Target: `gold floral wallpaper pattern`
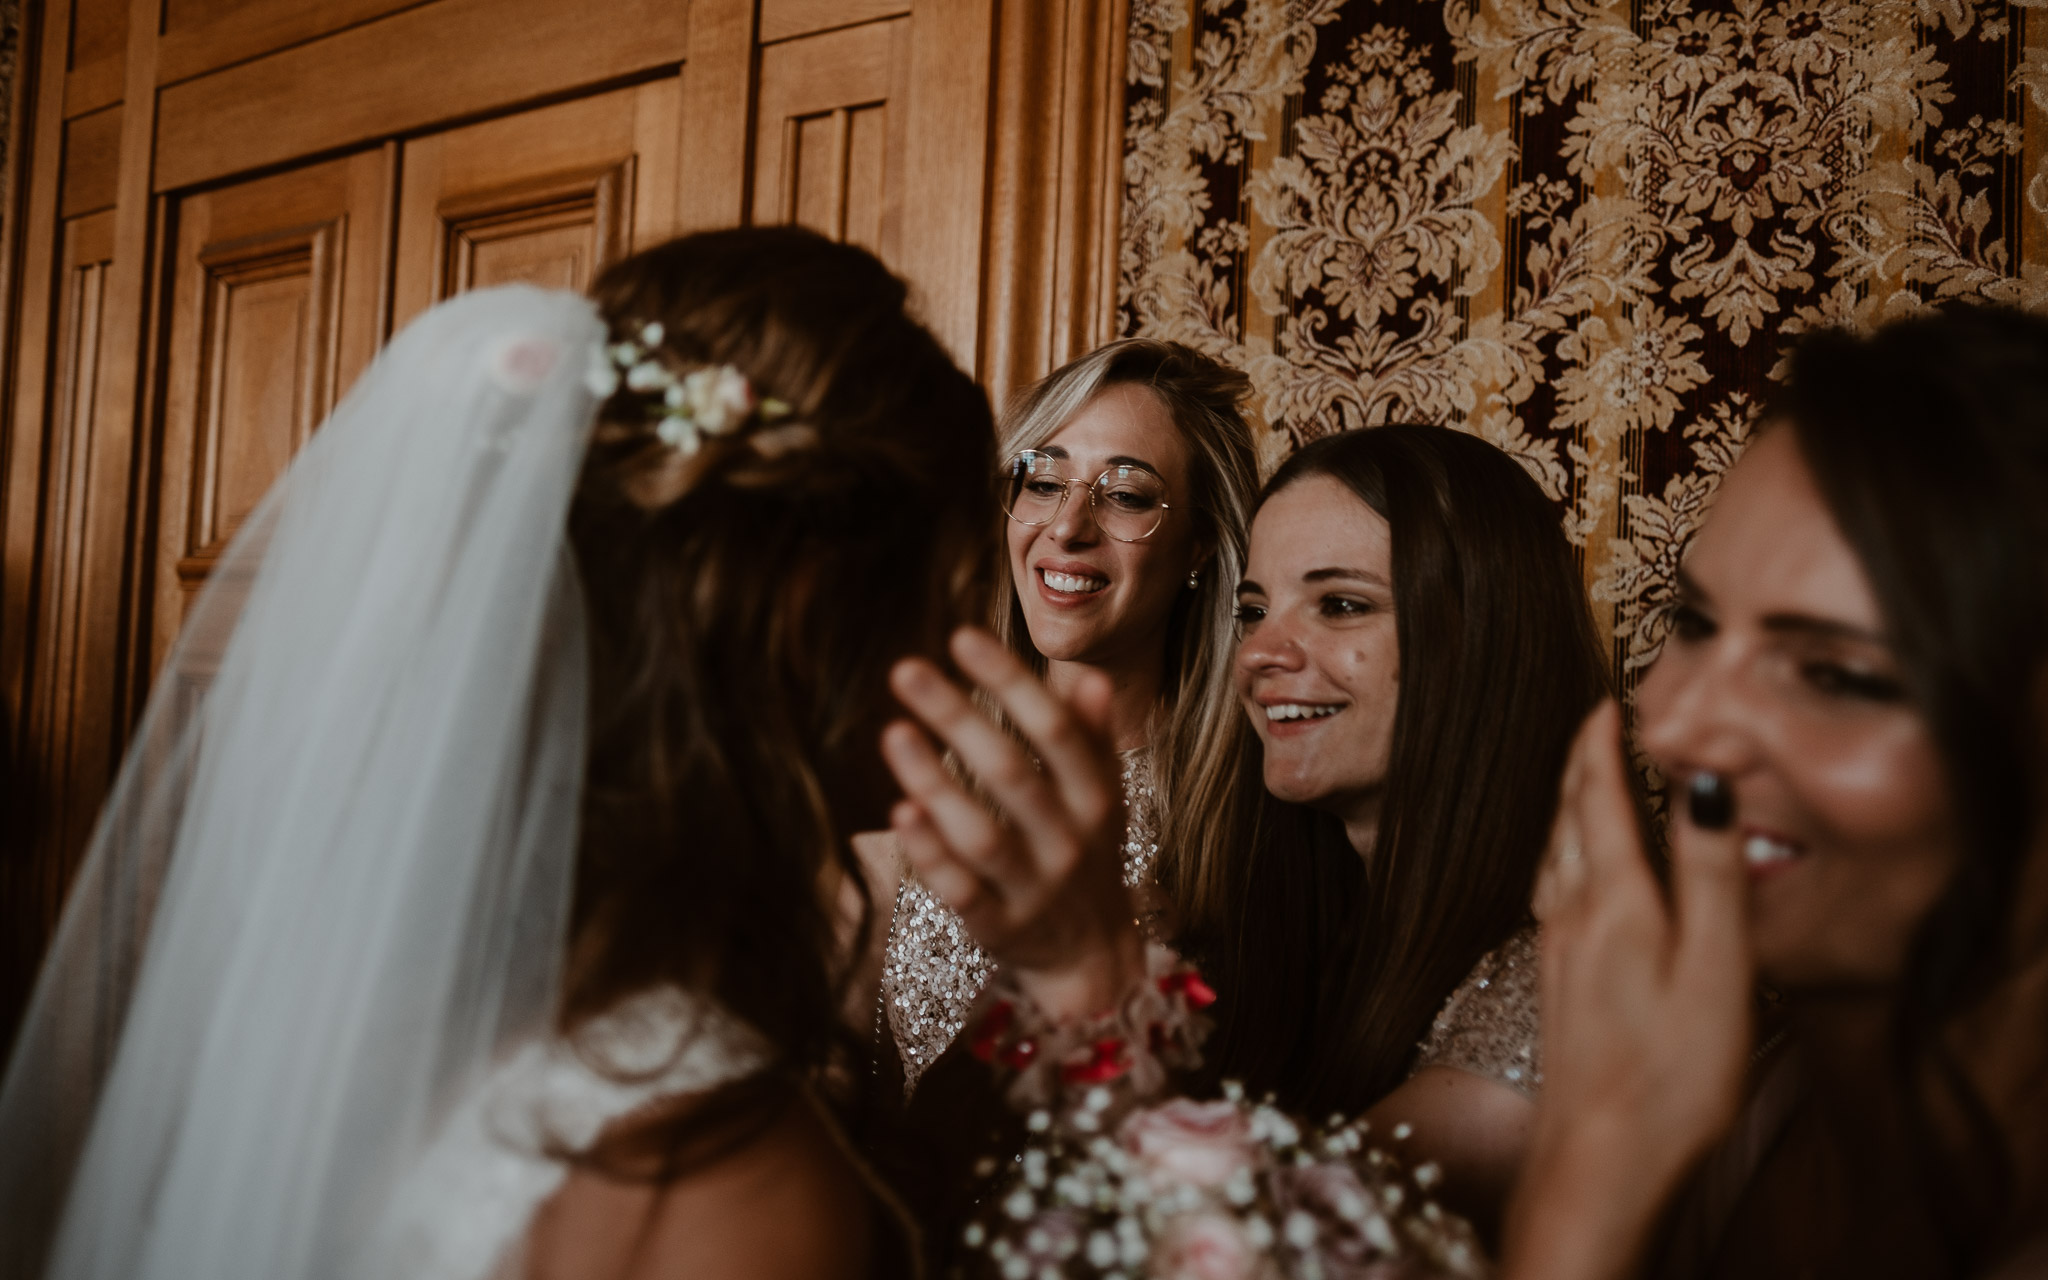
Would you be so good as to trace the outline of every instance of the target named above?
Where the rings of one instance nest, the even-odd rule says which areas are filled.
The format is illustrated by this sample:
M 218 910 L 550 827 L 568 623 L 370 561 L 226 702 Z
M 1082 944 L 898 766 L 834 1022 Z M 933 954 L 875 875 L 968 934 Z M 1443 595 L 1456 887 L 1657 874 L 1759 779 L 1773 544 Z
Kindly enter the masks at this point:
M 1787 340 L 1807 327 L 1870 322 L 1961 295 L 2035 306 L 2048 302 L 2048 182 L 2040 127 L 2048 102 L 2048 6 L 1925 0 L 1131 0 L 1120 301 L 1123 331 L 1180 339 L 1250 373 L 1267 467 L 1319 434 L 1394 421 L 1454 422 L 1517 456 L 1559 504 L 1627 683 L 1655 654 L 1677 557 L 1746 436 Z

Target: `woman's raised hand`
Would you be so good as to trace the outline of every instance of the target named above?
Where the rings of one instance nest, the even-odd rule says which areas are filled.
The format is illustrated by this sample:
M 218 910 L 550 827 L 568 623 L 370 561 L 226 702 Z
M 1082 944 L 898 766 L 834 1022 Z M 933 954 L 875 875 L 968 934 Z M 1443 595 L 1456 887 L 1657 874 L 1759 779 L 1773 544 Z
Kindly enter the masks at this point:
M 1052 694 L 1016 656 L 985 630 L 964 627 L 952 637 L 951 651 L 963 674 L 987 691 L 1029 743 L 1040 764 L 931 662 L 906 658 L 891 673 L 892 688 L 905 705 L 977 781 L 987 799 L 977 798 L 947 771 L 930 736 L 905 720 L 890 725 L 882 737 L 883 755 L 906 794 L 892 812 L 892 826 L 922 882 L 957 911 L 977 938 L 1035 1001 L 1055 1016 L 1085 1016 L 1104 1010 L 1144 971 L 1144 945 L 1120 871 L 1124 813 L 1116 757 L 1106 729 L 1111 689 L 1107 681 L 1090 675 L 1067 702 Z
M 1594 711 L 1580 731 L 1565 773 L 1560 808 L 1533 904 L 1542 923 L 1541 995 L 1544 1084 L 1529 1154 L 1509 1210 L 1503 1276 L 1515 1280 L 1561 1277 L 1590 1280 L 1629 1274 L 1662 1205 L 1690 1167 L 1730 1125 L 1739 1109 L 1752 1042 L 1752 966 L 1747 935 L 1747 876 L 1734 830 L 1707 830 L 1675 813 L 1670 903 L 1645 857 L 1622 754 L 1620 712 L 1610 700 Z

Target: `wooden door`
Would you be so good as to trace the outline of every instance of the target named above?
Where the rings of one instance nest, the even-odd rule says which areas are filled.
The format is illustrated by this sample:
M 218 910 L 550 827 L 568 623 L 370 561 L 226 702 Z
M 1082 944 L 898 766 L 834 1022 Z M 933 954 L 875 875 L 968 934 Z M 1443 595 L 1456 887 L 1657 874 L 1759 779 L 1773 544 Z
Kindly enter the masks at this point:
M 797 223 L 836 239 L 869 248 L 899 270 L 901 182 L 912 25 L 905 3 L 903 13 L 821 31 L 802 31 L 798 20 L 829 21 L 828 15 L 769 14 L 783 19 L 783 30 L 761 49 L 751 216 L 756 224 Z
M 671 235 L 676 222 L 677 164 L 682 132 L 680 81 L 672 75 L 646 84 L 531 110 L 405 142 L 394 285 L 394 325 L 401 327 L 425 308 L 467 289 L 519 281 L 580 292 L 608 262 Z
M 152 668 L 161 664 L 220 551 L 375 352 L 385 332 L 384 261 L 396 154 L 387 147 L 189 196 L 178 202 L 157 501 L 159 516 L 151 634 Z

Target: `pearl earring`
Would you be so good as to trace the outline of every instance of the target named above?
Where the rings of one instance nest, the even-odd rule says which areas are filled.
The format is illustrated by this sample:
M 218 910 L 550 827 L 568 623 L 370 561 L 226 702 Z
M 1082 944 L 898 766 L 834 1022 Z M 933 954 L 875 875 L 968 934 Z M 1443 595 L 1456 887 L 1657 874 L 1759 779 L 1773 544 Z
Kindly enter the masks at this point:
M 1192 590 L 1198 589 L 1199 584 L 1199 569 L 1189 571 L 1187 582 L 1187 589 Z

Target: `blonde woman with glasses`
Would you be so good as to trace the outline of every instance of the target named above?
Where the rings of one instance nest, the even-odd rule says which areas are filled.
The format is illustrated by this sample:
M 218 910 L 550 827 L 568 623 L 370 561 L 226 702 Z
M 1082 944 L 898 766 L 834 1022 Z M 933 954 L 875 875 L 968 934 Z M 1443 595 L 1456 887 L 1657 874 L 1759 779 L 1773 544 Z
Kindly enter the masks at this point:
M 1177 343 L 1130 338 L 1104 346 L 1054 372 L 1013 401 L 1000 427 L 998 491 L 1004 512 L 1003 566 L 995 584 L 993 628 L 1063 698 L 1092 671 L 1106 677 L 1113 689 L 1108 728 L 1120 756 L 1127 815 L 1123 873 L 1142 909 L 1150 909 L 1161 812 L 1170 805 L 1203 803 L 1199 780 L 1223 775 L 1211 756 L 1231 741 L 1234 587 L 1243 570 L 1247 514 L 1258 483 L 1250 435 L 1238 406 L 1251 389 L 1245 376 Z M 857 844 L 883 895 L 894 889 L 894 915 L 880 953 L 880 973 L 857 986 L 857 1001 L 872 1010 L 880 1069 L 900 1062 L 906 1096 L 954 1039 L 991 972 L 991 962 L 955 913 L 907 872 L 894 837 L 877 832 Z

